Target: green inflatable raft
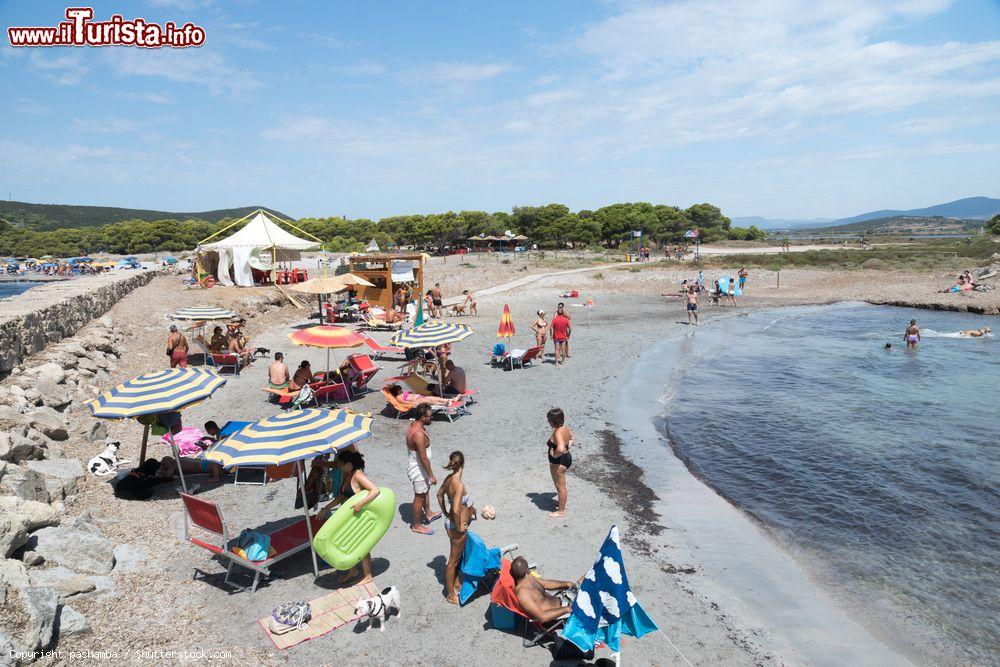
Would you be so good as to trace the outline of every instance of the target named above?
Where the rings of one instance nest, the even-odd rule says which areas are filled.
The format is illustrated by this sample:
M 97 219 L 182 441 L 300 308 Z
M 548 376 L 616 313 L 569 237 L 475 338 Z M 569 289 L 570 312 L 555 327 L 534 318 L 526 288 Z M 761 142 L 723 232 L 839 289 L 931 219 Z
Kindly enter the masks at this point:
M 380 487 L 378 496 L 364 507 L 360 513 L 354 515 L 353 506 L 367 496 L 368 491 L 363 491 L 353 496 L 333 513 L 316 534 L 313 540 L 313 548 L 318 555 L 337 570 L 349 570 L 359 563 L 372 549 L 389 528 L 396 508 L 396 497 L 391 489 Z

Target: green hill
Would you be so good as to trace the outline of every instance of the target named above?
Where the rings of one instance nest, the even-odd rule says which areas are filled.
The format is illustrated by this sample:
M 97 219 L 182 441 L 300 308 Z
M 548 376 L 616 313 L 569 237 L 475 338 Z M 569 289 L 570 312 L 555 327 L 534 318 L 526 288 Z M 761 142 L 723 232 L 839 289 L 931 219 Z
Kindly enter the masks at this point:
M 92 227 L 129 220 L 153 221 L 158 220 L 200 220 L 214 223 L 226 218 L 242 218 L 260 207 L 283 218 L 289 217 L 275 210 L 259 206 L 252 206 L 196 212 L 177 212 L 111 207 L 67 205 L 37 204 L 14 201 L 0 201 L 0 217 L 20 228 L 42 231 L 64 228 Z
M 798 232 L 816 234 L 840 234 L 899 235 L 969 234 L 977 234 L 987 222 L 980 219 L 970 219 L 950 218 L 939 216 L 918 216 L 900 215 L 831 226 L 825 226 L 817 228 L 794 230 Z

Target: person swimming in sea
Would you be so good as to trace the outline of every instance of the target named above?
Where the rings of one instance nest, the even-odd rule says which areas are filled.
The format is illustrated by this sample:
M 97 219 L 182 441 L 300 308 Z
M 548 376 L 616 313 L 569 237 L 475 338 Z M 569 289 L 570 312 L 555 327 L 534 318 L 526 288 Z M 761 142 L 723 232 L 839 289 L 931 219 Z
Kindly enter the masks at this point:
M 911 319 L 910 323 L 905 332 L 903 337 L 906 342 L 908 348 L 915 348 L 921 340 L 921 336 L 919 328 L 917 327 L 915 319 Z
M 991 329 L 987 325 L 977 330 L 963 330 L 958 333 L 965 337 L 971 337 L 975 338 L 984 336 L 991 333 Z

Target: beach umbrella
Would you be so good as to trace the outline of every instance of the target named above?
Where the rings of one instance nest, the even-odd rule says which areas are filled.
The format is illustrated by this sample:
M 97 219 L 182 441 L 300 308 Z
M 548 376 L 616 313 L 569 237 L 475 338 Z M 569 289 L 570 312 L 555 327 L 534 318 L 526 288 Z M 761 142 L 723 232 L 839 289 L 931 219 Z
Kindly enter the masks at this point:
M 619 653 L 621 635 L 626 634 L 638 638 L 660 629 L 649 617 L 631 590 L 624 565 L 617 526 L 613 524 L 592 567 L 584 577 L 561 635 L 585 652 L 592 651 L 597 641 L 606 644 L 613 653 Z
M 282 413 L 250 424 L 211 447 L 205 454 L 205 459 L 219 464 L 228 469 L 239 466 L 270 466 L 295 462 L 310 543 L 314 540 L 308 502 L 305 496 L 304 461 L 323 454 L 333 453 L 358 442 L 370 436 L 373 422 L 371 417 L 343 410 L 305 409 L 300 411 Z M 318 566 L 314 551 L 312 555 L 314 575 L 318 577 Z
M 423 300 L 419 299 L 417 306 L 417 311 L 416 315 L 414 319 L 414 327 L 422 325 L 425 321 L 423 312 L 422 307 Z
M 351 273 L 329 276 L 324 273 L 324 275 L 290 286 L 289 289 L 302 293 L 317 295 L 320 315 L 320 319 L 322 322 L 322 295 L 338 293 L 346 290 L 350 287 L 357 286 L 373 287 L 374 284 L 361 277 Z
M 294 344 L 327 349 L 327 378 L 329 379 L 331 369 L 330 362 L 330 350 L 361 347 L 364 343 L 364 338 L 354 331 L 344 327 L 327 325 L 320 325 L 292 332 L 289 337 Z M 351 395 L 349 384 L 345 380 L 344 384 L 350 399 Z
M 510 312 L 509 305 L 505 303 L 503 310 L 497 332 L 497 338 L 508 338 L 508 353 L 512 338 L 515 333 L 514 323 Z M 510 359 L 511 369 L 513 369 L 513 356 L 508 355 Z
M 151 372 L 136 377 L 105 391 L 87 404 L 93 417 L 119 420 L 178 411 L 207 399 L 219 388 L 225 384 L 225 380 L 212 371 L 195 368 L 177 368 Z M 187 492 L 186 482 L 180 466 L 179 453 L 172 434 L 167 432 L 176 459 L 183 490 Z M 141 448 L 140 465 L 145 460 L 150 424 L 145 424 Z
M 406 349 L 415 348 L 426 348 L 449 343 L 460 342 L 474 333 L 468 325 L 449 323 L 433 320 L 429 320 L 406 330 L 396 333 L 391 340 L 392 345 Z M 418 310 L 418 318 L 420 314 Z
M 229 320 L 238 316 L 235 312 L 215 306 L 201 305 L 182 309 L 172 314 L 171 318 L 177 320 L 193 320 L 198 321 Z

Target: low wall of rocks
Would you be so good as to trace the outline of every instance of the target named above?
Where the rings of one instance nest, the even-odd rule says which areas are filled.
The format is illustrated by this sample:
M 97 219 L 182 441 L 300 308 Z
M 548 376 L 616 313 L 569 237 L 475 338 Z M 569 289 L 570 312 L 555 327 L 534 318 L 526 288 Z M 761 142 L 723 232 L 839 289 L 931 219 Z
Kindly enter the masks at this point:
M 41 351 L 48 345 L 73 335 L 88 323 L 104 314 L 129 292 L 150 282 L 159 272 L 154 269 L 131 272 L 118 272 L 41 285 L 7 301 L 0 308 L 0 377 L 6 376 L 31 354 Z

